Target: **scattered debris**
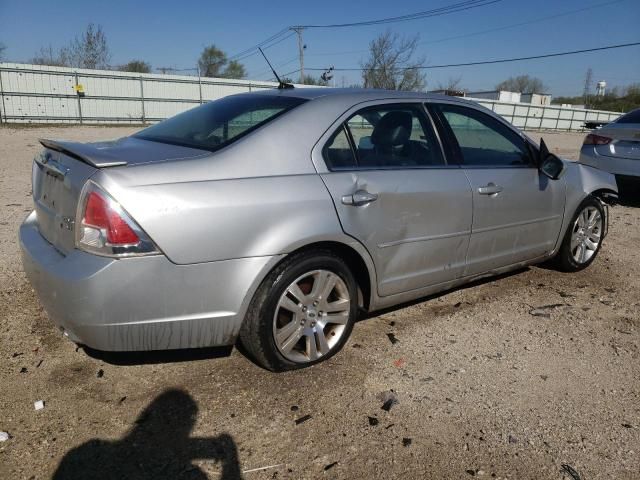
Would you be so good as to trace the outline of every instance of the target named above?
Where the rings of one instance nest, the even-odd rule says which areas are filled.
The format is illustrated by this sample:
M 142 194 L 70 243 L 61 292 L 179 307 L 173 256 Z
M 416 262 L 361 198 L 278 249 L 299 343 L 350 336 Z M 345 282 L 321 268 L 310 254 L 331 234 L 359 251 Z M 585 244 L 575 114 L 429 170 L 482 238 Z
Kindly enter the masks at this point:
M 398 368 L 400 368 L 404 367 L 405 363 L 405 360 L 402 358 L 400 358 L 393 361 L 393 365 Z
M 389 429 L 393 427 L 395 424 L 393 423 L 390 424 L 385 427 L 385 429 Z
M 574 480 L 581 480 L 581 478 L 579 474 L 574 468 L 567 464 L 562 464 L 561 466 L 564 471 L 570 475 L 573 479 Z
M 434 381 L 434 378 L 432 376 L 428 376 L 420 380 L 426 382 Z
M 548 377 L 547 375 L 540 375 L 540 378 L 545 381 L 549 378 Z
M 402 439 L 402 443 L 404 447 L 407 447 L 411 445 L 412 443 L 412 439 L 410 438 L 405 437 Z
M 34 403 L 34 407 L 36 411 L 44 409 L 45 403 L 43 400 L 39 400 L 35 402 Z
M 515 437 L 511 435 L 508 436 L 508 441 L 510 444 L 514 444 L 518 442 L 518 439 Z
M 399 342 L 399 341 L 395 336 L 393 333 L 387 333 L 387 337 L 388 337 L 392 344 L 395 344 Z
M 392 406 L 399 403 L 397 396 L 394 392 L 390 390 L 382 393 L 380 397 L 383 402 L 381 409 L 389 412 Z
M 312 415 L 308 414 L 295 420 L 295 424 L 298 425 L 312 418 Z
M 396 322 L 394 321 L 390 321 L 389 324 L 389 326 L 393 327 L 394 325 L 395 327 Z
M 530 315 L 540 317 L 549 318 L 551 317 L 550 313 L 547 312 L 541 309 L 533 309 L 529 311 L 529 313 Z
M 324 467 L 324 471 L 330 470 L 332 468 L 338 464 L 337 460 L 336 462 L 331 463 L 327 465 Z
M 20 373 L 27 373 L 28 371 L 26 367 L 22 367 L 20 370 Z
M 22 352 L 15 352 L 12 354 L 12 358 L 16 358 L 16 357 L 24 355 L 24 353 Z
M 36 368 L 39 368 L 42 364 L 44 360 L 42 359 L 41 359 L 36 366 Z
M 0 431 L 0 442 L 4 442 L 10 439 L 11 438 L 8 432 Z
M 120 398 L 118 403 L 121 404 L 127 399 L 127 396 L 124 396 Z
M 624 424 L 620 424 L 625 428 L 630 429 L 634 427 L 632 425 L 627 423 L 622 423 Z
M 299 410 L 299 407 L 297 405 L 293 405 L 289 408 L 292 409 L 290 410 L 294 412 Z
M 454 304 L 454 308 L 459 308 L 462 304 L 462 302 L 456 302 L 458 303 Z
M 467 469 L 466 472 L 468 474 L 471 476 L 475 476 L 476 473 L 475 470 L 471 469 Z
M 355 342 L 352 346 L 352 348 L 362 348 L 362 346 L 360 344 L 356 343 Z
M 374 417 L 368 416 L 368 421 L 370 426 L 376 426 L 379 424 L 379 420 L 378 419 Z
M 99 369 L 96 376 L 98 377 L 96 378 L 102 378 L 104 375 L 104 371 L 103 369 Z
M 252 472 L 260 471 L 270 469 L 279 467 L 285 464 L 280 463 L 282 464 L 273 465 L 245 470 L 242 473 L 244 474 Z

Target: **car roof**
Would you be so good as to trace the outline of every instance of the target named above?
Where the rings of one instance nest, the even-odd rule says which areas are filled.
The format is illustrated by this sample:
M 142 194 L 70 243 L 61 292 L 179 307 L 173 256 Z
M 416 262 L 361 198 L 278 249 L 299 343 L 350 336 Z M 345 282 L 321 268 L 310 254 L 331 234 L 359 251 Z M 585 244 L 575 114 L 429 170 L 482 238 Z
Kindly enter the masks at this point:
M 304 87 L 297 87 L 295 88 L 279 89 L 275 88 L 256 91 L 251 93 L 251 95 L 265 95 L 282 96 L 299 98 L 310 100 L 329 97 L 334 98 L 338 97 L 342 99 L 346 102 L 358 103 L 363 101 L 383 99 L 414 99 L 418 98 L 428 100 L 456 100 L 464 102 L 465 100 L 459 97 L 446 96 L 441 94 L 418 92 L 377 89 L 358 88 Z

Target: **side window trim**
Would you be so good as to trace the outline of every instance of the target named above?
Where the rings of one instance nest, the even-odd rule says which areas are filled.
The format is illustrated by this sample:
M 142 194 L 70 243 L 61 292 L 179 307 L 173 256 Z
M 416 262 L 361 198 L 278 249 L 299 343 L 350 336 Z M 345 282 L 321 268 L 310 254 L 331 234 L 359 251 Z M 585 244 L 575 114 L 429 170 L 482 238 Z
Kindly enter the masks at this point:
M 479 109 L 464 105 L 436 102 L 430 102 L 427 107 L 435 114 L 438 119 L 438 127 L 443 130 L 453 148 L 456 159 L 463 168 L 472 169 L 485 169 L 489 168 L 493 169 L 512 168 L 537 168 L 531 154 L 531 149 L 528 147 L 529 141 L 517 132 L 512 130 L 511 126 L 504 124 L 498 119 L 496 119 Z M 461 148 L 453 131 L 444 116 L 442 108 L 448 106 L 469 111 L 494 121 L 510 131 L 522 142 L 529 161 L 528 165 L 505 165 L 501 164 L 485 165 L 481 165 L 465 164 Z M 498 134 L 504 136 L 502 133 L 496 130 Z M 510 141 L 509 137 L 505 137 Z

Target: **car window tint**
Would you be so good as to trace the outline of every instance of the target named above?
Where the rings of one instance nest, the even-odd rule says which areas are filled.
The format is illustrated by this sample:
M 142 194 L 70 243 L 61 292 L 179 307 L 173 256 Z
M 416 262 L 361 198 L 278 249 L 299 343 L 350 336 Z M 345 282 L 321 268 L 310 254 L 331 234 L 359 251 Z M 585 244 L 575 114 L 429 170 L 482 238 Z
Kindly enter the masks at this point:
M 420 108 L 410 105 L 382 105 L 364 109 L 352 116 L 346 123 L 347 128 L 352 136 L 359 168 L 408 168 L 444 165 L 445 162 L 435 135 L 426 117 Z
M 527 166 L 531 163 L 527 148 L 523 139 L 509 128 L 490 116 L 473 109 L 449 105 L 439 105 L 439 109 L 450 128 L 461 150 L 463 164 L 467 165 L 484 166 Z
M 342 127 L 335 132 L 324 148 L 323 153 L 327 166 L 330 170 L 349 169 L 356 168 L 356 160 L 344 127 Z
M 629 124 L 631 123 L 636 124 L 640 124 L 640 109 L 637 109 L 622 116 L 614 123 Z

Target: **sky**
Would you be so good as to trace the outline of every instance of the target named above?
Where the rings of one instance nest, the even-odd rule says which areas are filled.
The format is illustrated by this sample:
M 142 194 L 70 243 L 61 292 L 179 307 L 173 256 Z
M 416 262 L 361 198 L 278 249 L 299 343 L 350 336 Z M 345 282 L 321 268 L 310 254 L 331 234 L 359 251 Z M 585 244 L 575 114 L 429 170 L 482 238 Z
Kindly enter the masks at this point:
M 246 50 L 291 25 L 330 24 L 361 21 L 404 15 L 458 3 L 462 0 L 399 0 L 393 1 L 324 0 L 316 2 L 184 0 L 95 1 L 0 0 L 0 42 L 6 46 L 5 57 L 7 61 L 26 62 L 43 46 L 61 47 L 83 31 L 90 22 L 102 25 L 112 53 L 111 64 L 116 65 L 135 59 L 147 60 L 153 67 L 194 68 L 204 46 L 214 44 L 230 56 Z M 428 65 L 446 64 L 535 55 L 640 41 L 640 0 L 502 0 L 489 5 L 441 16 L 383 25 L 327 29 L 307 29 L 303 31 L 306 67 L 359 67 L 367 57 L 369 42 L 387 30 L 408 37 L 419 34 L 418 55 L 425 57 Z M 594 83 L 604 79 L 609 87 L 640 83 L 640 46 L 539 60 L 489 65 L 426 70 L 428 90 L 435 89 L 453 79 L 460 78 L 460 87 L 473 91 L 492 90 L 497 83 L 511 76 L 527 74 L 541 78 L 554 96 L 582 95 L 586 70 L 592 67 Z M 293 35 L 264 51 L 279 72 L 284 74 L 299 68 L 297 38 Z M 258 53 L 241 60 L 247 68 L 249 79 L 266 80 L 271 77 L 267 66 Z M 360 82 L 360 72 L 335 72 L 336 87 Z M 290 75 L 296 81 L 298 72 Z

